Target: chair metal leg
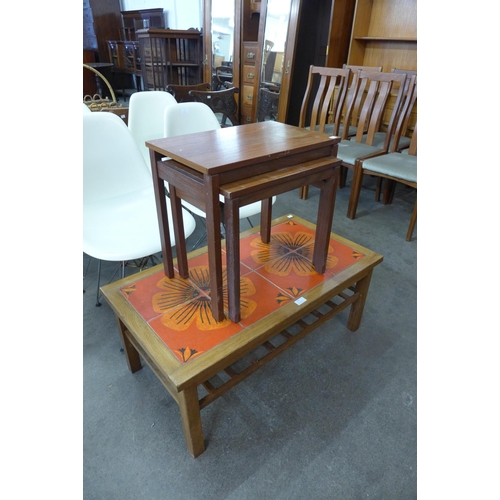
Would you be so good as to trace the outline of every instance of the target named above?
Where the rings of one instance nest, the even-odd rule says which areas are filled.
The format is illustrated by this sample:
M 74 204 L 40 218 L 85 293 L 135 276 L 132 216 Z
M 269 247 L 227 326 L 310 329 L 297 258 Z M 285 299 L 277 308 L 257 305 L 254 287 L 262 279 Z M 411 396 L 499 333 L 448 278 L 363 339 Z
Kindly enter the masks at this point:
M 89 259 L 83 275 L 83 276 L 84 281 L 87 275 L 90 264 L 92 260 L 92 257 L 89 256 Z M 83 290 L 83 293 L 85 293 L 85 287 Z
M 198 247 L 201 243 L 207 236 L 207 232 L 205 231 L 198 239 L 193 246 L 192 249 L 193 250 L 197 249 Z
M 193 250 L 197 249 L 198 247 L 201 243 L 207 236 L 206 226 L 206 222 L 204 218 L 198 216 L 198 218 L 200 218 L 205 227 L 205 231 L 198 239 L 193 246 L 192 249 Z M 184 208 L 194 216 L 196 215 L 190 211 L 188 210 L 190 209 Z
M 102 305 L 99 300 L 100 294 L 100 281 L 101 265 L 101 261 L 99 258 L 98 262 L 98 266 L 97 285 L 97 292 L 96 303 L 96 307 L 100 307 Z

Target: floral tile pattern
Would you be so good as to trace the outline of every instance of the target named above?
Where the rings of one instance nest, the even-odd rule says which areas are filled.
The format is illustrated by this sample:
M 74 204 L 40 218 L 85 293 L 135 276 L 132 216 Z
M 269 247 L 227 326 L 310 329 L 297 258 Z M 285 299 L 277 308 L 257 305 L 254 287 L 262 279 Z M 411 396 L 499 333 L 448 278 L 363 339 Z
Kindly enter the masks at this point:
M 330 240 L 327 264 L 325 274 L 321 275 L 315 271 L 312 262 L 315 231 L 292 220 L 290 220 L 272 227 L 270 244 L 263 244 L 258 233 L 243 238 L 240 243 L 240 266 L 241 320 L 236 324 L 227 319 L 217 323 L 211 313 L 208 257 L 206 253 L 189 260 L 189 279 L 183 279 L 176 273 L 173 279 L 166 278 L 162 270 L 122 288 L 121 293 L 169 348 L 181 363 L 185 363 L 209 350 L 225 340 L 272 313 L 285 304 L 305 293 L 364 257 L 361 253 L 333 239 Z M 226 280 L 225 255 L 223 250 L 224 309 L 228 309 Z

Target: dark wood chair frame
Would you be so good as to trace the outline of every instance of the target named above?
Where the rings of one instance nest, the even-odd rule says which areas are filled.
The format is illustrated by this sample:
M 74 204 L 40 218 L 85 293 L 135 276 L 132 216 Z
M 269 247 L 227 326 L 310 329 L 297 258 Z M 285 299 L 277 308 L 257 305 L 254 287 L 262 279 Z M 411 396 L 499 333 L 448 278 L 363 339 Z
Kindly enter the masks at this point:
M 215 114 L 222 114 L 221 127 L 227 126 L 227 119 L 229 118 L 233 127 L 240 124 L 237 116 L 238 108 L 237 102 L 235 94 L 239 93 L 239 88 L 235 87 L 231 87 L 223 90 L 213 91 L 190 90 L 189 94 L 193 99 L 195 101 L 201 102 L 209 106 Z

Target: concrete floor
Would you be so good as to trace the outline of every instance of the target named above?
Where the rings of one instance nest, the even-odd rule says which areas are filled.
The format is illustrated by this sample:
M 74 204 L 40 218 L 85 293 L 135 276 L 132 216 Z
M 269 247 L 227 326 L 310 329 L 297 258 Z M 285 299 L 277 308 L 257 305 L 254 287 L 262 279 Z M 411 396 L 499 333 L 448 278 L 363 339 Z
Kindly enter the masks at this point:
M 368 177 L 363 188 L 357 218 L 351 221 L 346 215 L 350 184 L 338 192 L 332 231 L 383 255 L 385 260 L 375 268 L 361 326 L 355 334 L 346 328 L 347 310 L 334 318 L 202 411 L 203 429 L 208 449 L 195 460 L 186 449 L 177 405 L 147 366 L 134 375 L 128 371 L 113 313 L 104 300 L 102 307 L 95 307 L 96 261 L 91 261 L 84 285 L 86 292 L 83 296 L 83 406 L 83 483 L 85 500 L 136 500 L 140 498 L 151 500 L 247 500 L 272 498 L 276 500 L 333 499 L 414 499 L 417 494 L 417 227 L 411 242 L 406 242 L 405 237 L 416 193 L 403 186 L 398 186 L 393 204 L 386 206 L 374 201 L 374 181 Z M 315 224 L 319 191 L 311 187 L 309 200 L 299 200 L 298 190 L 279 196 L 273 208 L 273 217 L 293 213 Z M 103 283 L 110 279 L 117 267 L 116 263 L 103 263 Z M 187 241 L 195 242 L 204 226 L 198 220 L 196 232 Z M 84 254 L 84 270 L 89 260 Z

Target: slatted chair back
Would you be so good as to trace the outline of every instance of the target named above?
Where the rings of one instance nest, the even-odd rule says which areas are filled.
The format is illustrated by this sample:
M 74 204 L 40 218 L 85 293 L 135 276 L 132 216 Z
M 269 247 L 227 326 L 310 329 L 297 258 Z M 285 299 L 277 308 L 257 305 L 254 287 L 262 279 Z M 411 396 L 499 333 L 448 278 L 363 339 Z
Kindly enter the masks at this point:
M 404 138 L 408 131 L 409 119 L 417 98 L 417 77 L 416 74 L 406 80 L 404 87 L 405 88 L 403 98 L 397 118 L 397 122 L 394 131 L 394 138 L 391 142 L 389 152 L 395 152 L 401 150 L 401 139 Z M 408 142 L 411 146 L 411 141 L 407 141 L 405 145 L 406 149 L 408 146 Z
M 326 130 L 326 132 L 335 135 L 339 135 L 339 130 L 341 123 L 340 118 L 346 95 L 347 85 L 350 74 L 350 70 L 345 68 L 334 68 L 320 67 L 311 65 L 309 71 L 308 82 L 302 103 L 299 121 L 299 127 L 315 130 L 325 134 L 325 126 L 330 120 L 333 125 L 333 130 Z
M 345 122 L 345 116 L 352 101 L 354 98 L 354 103 L 351 112 L 350 120 L 351 122 L 349 128 L 345 130 L 342 136 L 344 140 L 355 135 L 357 131 L 357 124 L 359 120 L 360 112 L 365 94 L 367 81 L 365 80 L 358 83 L 359 71 L 367 71 L 382 72 L 382 66 L 373 66 L 351 65 L 344 64 L 343 68 L 348 68 L 351 72 L 347 85 L 347 91 L 341 120 Z
M 385 151 L 389 150 L 391 135 L 394 130 L 403 100 L 406 75 L 404 74 L 389 73 L 360 70 L 354 88 L 356 98 L 361 91 L 363 95 L 356 134 L 352 140 L 372 146 L 375 137 L 375 133 L 381 129 L 382 122 L 387 102 L 393 88 L 398 87 L 395 102 L 387 125 L 385 125 L 386 131 L 386 136 L 383 147 Z M 346 123 L 352 124 L 352 115 L 356 99 L 353 99 L 347 112 Z

